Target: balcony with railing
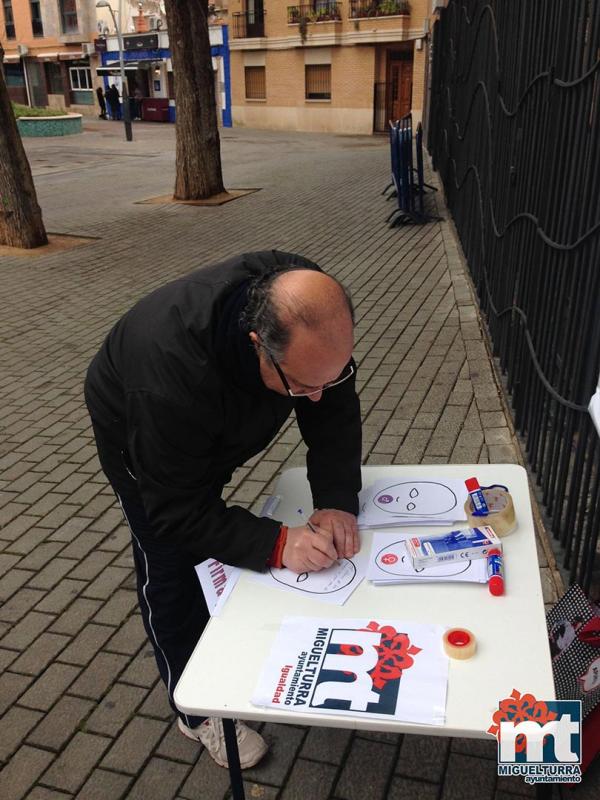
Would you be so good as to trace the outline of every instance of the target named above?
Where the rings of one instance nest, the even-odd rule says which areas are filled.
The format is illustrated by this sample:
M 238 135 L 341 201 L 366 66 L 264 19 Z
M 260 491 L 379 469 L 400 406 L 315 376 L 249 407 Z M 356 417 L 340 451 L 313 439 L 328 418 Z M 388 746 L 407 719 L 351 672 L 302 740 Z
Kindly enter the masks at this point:
M 316 0 L 312 3 L 287 7 L 288 17 L 288 24 L 314 23 L 323 22 L 339 22 L 342 18 L 342 3 L 328 0 Z
M 354 19 L 392 16 L 401 16 L 410 15 L 411 11 L 408 0 L 350 0 L 350 9 L 349 18 Z
M 250 38 L 259 38 L 265 36 L 264 15 L 263 9 L 243 12 L 232 13 L 233 29 L 233 38 L 239 39 Z

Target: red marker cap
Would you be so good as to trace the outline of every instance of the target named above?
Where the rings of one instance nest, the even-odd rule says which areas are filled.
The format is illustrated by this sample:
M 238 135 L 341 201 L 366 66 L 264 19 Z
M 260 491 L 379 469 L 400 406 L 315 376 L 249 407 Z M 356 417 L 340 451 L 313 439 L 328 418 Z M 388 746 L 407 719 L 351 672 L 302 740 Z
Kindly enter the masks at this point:
M 469 492 L 473 492 L 481 488 L 477 478 L 473 477 L 472 478 L 466 479 L 465 482 L 466 487 Z

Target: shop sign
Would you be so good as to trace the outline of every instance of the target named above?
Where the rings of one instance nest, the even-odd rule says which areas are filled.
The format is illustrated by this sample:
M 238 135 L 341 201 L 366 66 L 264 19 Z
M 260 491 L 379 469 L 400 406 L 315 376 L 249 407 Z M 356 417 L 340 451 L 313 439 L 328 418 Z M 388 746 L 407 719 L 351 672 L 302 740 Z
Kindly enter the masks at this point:
M 143 34 L 145 35 L 125 36 L 124 39 L 124 49 L 137 51 L 139 50 L 154 49 L 158 48 L 158 34 Z

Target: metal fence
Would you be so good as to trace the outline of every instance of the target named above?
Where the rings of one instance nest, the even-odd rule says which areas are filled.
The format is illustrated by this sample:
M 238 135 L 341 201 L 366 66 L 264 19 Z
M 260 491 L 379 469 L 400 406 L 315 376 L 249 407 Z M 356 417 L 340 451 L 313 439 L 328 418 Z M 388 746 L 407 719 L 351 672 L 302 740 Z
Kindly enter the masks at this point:
M 571 578 L 596 593 L 599 585 L 600 481 L 600 439 L 587 410 L 600 371 L 600 4 L 594 0 L 485 0 L 451 0 L 434 27 L 430 117 L 428 146 L 443 182 L 447 199 L 489 328 L 493 346 L 510 393 L 517 430 L 523 435 L 527 455 L 560 557 Z
M 363 18 L 387 16 L 410 15 L 411 9 L 408 0 L 350 0 L 350 18 Z
M 288 19 L 288 24 L 298 24 L 312 22 L 341 21 L 342 4 L 333 0 L 313 0 L 313 2 L 287 7 Z
M 232 14 L 233 30 L 233 38 L 247 38 L 264 37 L 265 33 L 264 18 L 264 11 L 261 7 L 245 12 L 237 12 Z

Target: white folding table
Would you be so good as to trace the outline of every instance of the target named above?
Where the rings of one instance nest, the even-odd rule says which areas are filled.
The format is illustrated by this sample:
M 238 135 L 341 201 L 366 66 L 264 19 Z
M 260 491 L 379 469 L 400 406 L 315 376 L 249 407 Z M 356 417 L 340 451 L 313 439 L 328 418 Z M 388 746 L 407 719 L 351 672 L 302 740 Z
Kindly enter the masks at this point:
M 232 718 L 249 720 L 454 737 L 485 738 L 500 700 L 510 695 L 514 688 L 542 700 L 554 700 L 555 695 L 527 474 L 522 467 L 510 464 L 478 465 L 401 465 L 362 467 L 363 487 L 381 479 L 478 478 L 481 485 L 502 484 L 510 488 L 519 527 L 504 540 L 505 596 L 493 597 L 485 585 L 466 583 L 435 583 L 374 586 L 365 579 L 342 607 L 258 585 L 244 572 L 220 615 L 211 619 L 194 651 L 174 692 L 177 708 L 190 715 L 224 717 L 233 792 L 235 798 L 244 798 Z M 474 633 L 477 640 L 476 656 L 466 661 L 450 660 L 445 724 L 432 726 L 402 721 L 297 712 L 257 707 L 249 703 L 283 617 L 290 616 L 358 618 L 434 623 L 449 627 L 465 627 Z M 274 493 L 282 498 L 273 515 L 291 527 L 302 523 L 313 509 L 305 469 L 296 468 L 282 473 Z M 362 548 L 370 550 L 372 532 L 361 531 Z M 452 528 L 435 527 L 440 534 Z M 401 533 L 411 528 L 387 529 Z

